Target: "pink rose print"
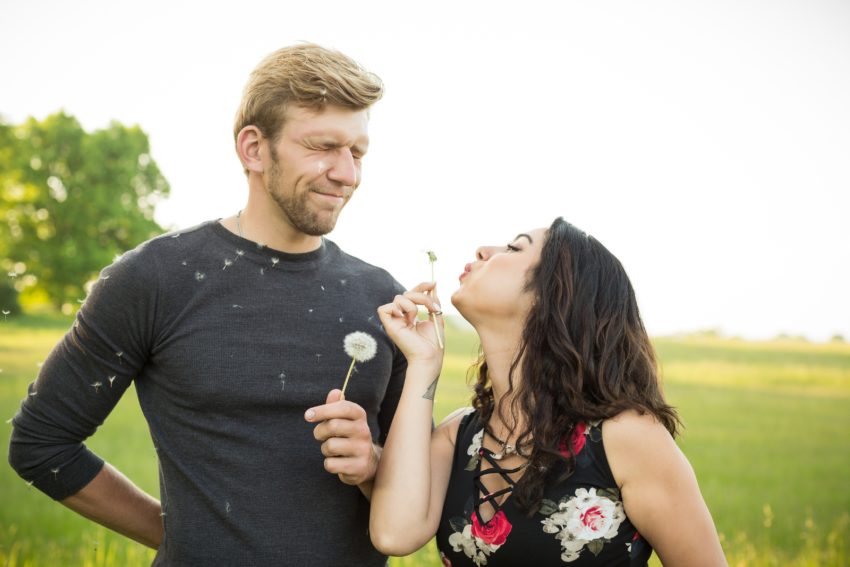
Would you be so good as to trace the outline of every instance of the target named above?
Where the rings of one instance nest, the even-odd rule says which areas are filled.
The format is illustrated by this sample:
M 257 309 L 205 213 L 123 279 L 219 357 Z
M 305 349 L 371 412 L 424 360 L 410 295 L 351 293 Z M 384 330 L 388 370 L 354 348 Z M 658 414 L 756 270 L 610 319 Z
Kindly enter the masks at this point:
M 498 546 L 503 545 L 512 528 L 503 511 L 500 511 L 493 516 L 490 521 L 482 525 L 479 522 L 477 514 L 472 513 L 472 535 L 480 539 L 485 543 Z
M 570 442 L 574 455 L 578 455 L 585 445 L 586 439 L 587 425 L 584 423 L 578 423 L 575 427 L 570 437 Z M 570 453 L 566 443 L 566 439 L 562 439 L 559 445 L 559 450 L 562 455 L 566 457 L 570 457 Z

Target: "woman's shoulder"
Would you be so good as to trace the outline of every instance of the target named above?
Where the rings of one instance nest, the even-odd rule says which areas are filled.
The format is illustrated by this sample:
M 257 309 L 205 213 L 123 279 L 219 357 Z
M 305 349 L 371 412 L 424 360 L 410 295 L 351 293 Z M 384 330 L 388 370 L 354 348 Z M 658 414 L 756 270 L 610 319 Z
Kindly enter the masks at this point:
M 461 407 L 452 412 L 442 420 L 435 430 L 435 434 L 443 435 L 450 440 L 453 446 L 458 437 L 458 433 L 462 427 L 465 428 L 475 417 L 476 413 L 473 407 Z
M 627 410 L 603 422 L 602 435 L 606 456 L 618 485 L 622 485 L 629 477 L 638 475 L 648 470 L 655 470 L 672 461 L 680 461 L 682 455 L 671 434 L 655 416 L 649 413 L 641 413 L 636 410 Z

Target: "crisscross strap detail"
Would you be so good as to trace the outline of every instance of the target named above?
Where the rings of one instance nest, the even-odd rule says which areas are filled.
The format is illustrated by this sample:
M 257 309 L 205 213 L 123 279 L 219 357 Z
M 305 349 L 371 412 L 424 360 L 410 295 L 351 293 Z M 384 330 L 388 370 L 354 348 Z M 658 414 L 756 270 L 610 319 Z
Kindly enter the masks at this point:
M 479 461 L 478 466 L 473 478 L 473 483 L 475 487 L 474 494 L 474 512 L 477 516 L 480 523 L 485 525 L 485 523 L 479 511 L 482 504 L 488 503 L 494 510 L 493 517 L 502 509 L 502 505 L 497 500 L 500 496 L 514 492 L 513 491 L 515 483 L 509 475 L 518 472 L 527 466 L 528 462 L 523 463 L 517 467 L 508 469 L 501 466 L 499 460 L 493 458 L 493 452 L 483 446 L 479 451 Z M 498 474 L 509 486 L 491 493 L 483 484 L 482 477 L 493 474 Z M 485 458 L 491 467 L 489 470 L 481 471 L 481 462 Z M 483 492 L 484 496 L 480 496 Z

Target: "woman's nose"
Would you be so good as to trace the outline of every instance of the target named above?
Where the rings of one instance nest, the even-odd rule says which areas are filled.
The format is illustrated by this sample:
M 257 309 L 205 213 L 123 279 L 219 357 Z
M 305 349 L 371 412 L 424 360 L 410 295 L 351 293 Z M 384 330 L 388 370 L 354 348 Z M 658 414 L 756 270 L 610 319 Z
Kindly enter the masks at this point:
M 491 256 L 493 252 L 497 247 L 491 246 L 480 246 L 476 251 L 476 259 L 484 261 L 488 260 Z

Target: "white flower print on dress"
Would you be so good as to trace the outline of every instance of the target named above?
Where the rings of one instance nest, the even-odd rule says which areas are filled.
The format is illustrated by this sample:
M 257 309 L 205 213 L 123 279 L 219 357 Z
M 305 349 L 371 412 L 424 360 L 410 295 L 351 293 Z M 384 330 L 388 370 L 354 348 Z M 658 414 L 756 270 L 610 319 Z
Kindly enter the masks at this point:
M 545 533 L 554 534 L 561 543 L 562 549 L 561 559 L 565 562 L 575 561 L 585 547 L 595 555 L 600 553 L 604 544 L 617 536 L 619 527 L 626 518 L 618 491 L 614 489 L 579 488 L 573 497 L 563 499 L 557 504 L 545 499 L 540 511 L 547 516 L 541 523 Z
M 480 453 L 483 441 L 484 429 L 482 428 L 479 432 L 474 435 L 466 453 L 471 456 L 465 470 L 472 471 L 477 468 L 480 457 Z
M 462 551 L 468 557 L 479 567 L 487 564 L 487 558 L 501 546 L 492 544 L 485 543 L 481 538 L 477 537 L 472 534 L 472 524 L 467 523 L 460 532 L 456 531 L 449 536 L 449 543 L 455 552 Z

